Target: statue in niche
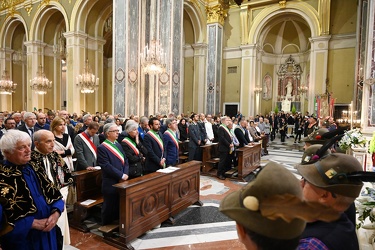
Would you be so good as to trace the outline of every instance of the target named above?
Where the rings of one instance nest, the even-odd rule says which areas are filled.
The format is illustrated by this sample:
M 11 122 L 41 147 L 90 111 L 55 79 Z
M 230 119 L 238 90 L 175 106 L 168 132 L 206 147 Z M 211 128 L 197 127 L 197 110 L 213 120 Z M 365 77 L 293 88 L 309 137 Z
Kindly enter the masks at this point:
M 291 97 L 292 95 L 293 88 L 292 84 L 293 83 L 289 80 L 286 86 L 286 97 Z
M 263 99 L 267 100 L 270 99 L 271 99 L 272 95 L 272 80 L 271 76 L 267 75 L 264 77 L 262 89 L 263 89 Z

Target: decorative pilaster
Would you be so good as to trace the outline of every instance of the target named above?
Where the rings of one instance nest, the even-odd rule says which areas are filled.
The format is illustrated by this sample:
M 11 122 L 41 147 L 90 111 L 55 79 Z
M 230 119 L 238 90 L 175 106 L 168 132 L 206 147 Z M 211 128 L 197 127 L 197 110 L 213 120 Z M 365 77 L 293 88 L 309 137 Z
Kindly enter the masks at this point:
M 247 44 L 247 39 L 249 32 L 249 23 L 248 10 L 248 6 L 246 5 L 242 5 L 241 8 L 240 12 L 241 30 L 241 44 L 243 45 Z
M 26 93 L 27 99 L 26 104 L 27 102 L 26 110 L 33 110 L 35 106 L 36 107 L 44 107 L 44 97 L 39 95 L 30 89 L 30 80 L 34 78 L 38 70 L 39 63 L 43 65 L 43 58 L 44 52 L 42 48 L 44 46 L 39 42 L 32 41 L 30 42 L 25 42 L 24 45 L 26 46 L 27 50 L 27 68 Z
M 331 4 L 331 0 L 319 0 L 319 21 L 321 25 L 321 30 L 320 34 L 323 35 L 328 35 L 330 32 L 330 16 L 331 12 L 330 10 Z
M 257 78 L 256 70 L 257 62 L 257 53 L 256 44 L 252 44 L 254 45 L 241 46 L 242 54 L 241 82 L 240 95 L 240 105 L 241 103 L 240 109 L 242 113 L 246 116 L 251 115 L 255 115 L 255 103 L 256 97 L 255 90 Z
M 207 21 L 207 31 L 208 39 L 207 37 L 208 44 L 207 59 L 206 90 L 205 88 L 206 98 L 206 105 L 204 112 L 210 114 L 218 114 L 220 111 L 221 77 L 222 73 L 222 61 L 223 39 L 223 26 L 226 15 L 227 17 L 227 12 L 228 6 L 222 1 L 218 1 L 218 4 L 206 7 Z
M 191 107 L 191 111 L 200 112 L 204 110 L 204 106 L 206 94 L 205 84 L 206 78 L 206 70 L 205 65 L 206 67 L 207 53 L 207 44 L 193 44 L 192 46 L 194 50 L 194 70 L 193 93 L 192 100 L 193 106 Z
M 328 66 L 328 51 L 329 41 L 332 36 L 321 36 L 319 37 L 314 37 L 309 39 L 311 44 L 310 72 L 314 72 L 310 76 L 310 82 L 308 96 L 308 111 L 312 112 L 314 109 L 314 95 L 326 93 L 326 83 Z
M 76 78 L 80 73 L 83 67 L 85 59 L 85 43 L 87 35 L 83 33 L 67 32 L 63 34 L 66 38 L 66 46 L 68 55 L 67 59 L 66 90 L 66 98 L 67 96 L 66 105 L 66 110 L 69 112 L 80 111 L 85 109 L 84 95 L 82 95 L 79 88 L 76 84 L 77 83 Z

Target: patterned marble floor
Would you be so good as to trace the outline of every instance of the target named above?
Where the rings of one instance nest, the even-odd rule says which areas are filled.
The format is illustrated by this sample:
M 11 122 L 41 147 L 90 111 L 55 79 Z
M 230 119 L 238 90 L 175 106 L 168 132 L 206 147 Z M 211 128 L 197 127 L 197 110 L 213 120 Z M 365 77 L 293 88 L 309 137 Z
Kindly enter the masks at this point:
M 161 249 L 165 250 L 178 249 L 246 249 L 238 242 L 235 223 L 219 212 L 218 209 L 221 199 L 231 192 L 237 190 L 247 183 L 227 179 L 223 181 L 213 177 L 205 176 L 201 176 L 201 186 L 200 199 L 203 203 L 203 207 L 191 206 L 176 216 L 176 222 L 173 226 L 164 223 L 158 228 L 151 230 L 131 243 L 135 249 Z M 270 143 L 269 151 L 269 155 L 261 157 L 261 165 L 263 166 L 270 161 L 278 162 L 282 164 L 299 178 L 293 166 L 300 162 L 303 152 L 303 144 L 294 144 L 292 138 L 284 144 L 276 141 Z M 71 245 L 68 249 L 116 249 L 102 242 L 102 236 L 97 230 L 98 225 L 92 219 L 92 229 L 90 233 L 83 233 L 71 228 Z

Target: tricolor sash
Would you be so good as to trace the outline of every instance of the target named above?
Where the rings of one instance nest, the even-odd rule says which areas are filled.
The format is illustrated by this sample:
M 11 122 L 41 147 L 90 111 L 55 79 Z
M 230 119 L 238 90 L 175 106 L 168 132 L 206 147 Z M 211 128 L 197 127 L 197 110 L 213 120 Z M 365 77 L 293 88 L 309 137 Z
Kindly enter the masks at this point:
M 159 144 L 159 148 L 160 146 L 162 153 L 164 150 L 163 142 L 159 135 L 154 132 L 155 131 L 150 130 L 146 133 L 148 134 Z
M 122 142 L 126 143 L 134 152 L 137 156 L 139 155 L 139 151 L 135 144 L 132 140 L 127 137 L 125 137 Z
M 163 133 L 166 134 L 172 139 L 172 140 L 176 146 L 178 149 L 179 147 L 178 141 L 174 132 L 169 129 L 168 129 Z
M 78 134 L 88 147 L 93 154 L 95 158 L 96 160 L 97 158 L 97 148 L 94 143 L 93 143 L 85 132 L 81 132 L 83 133 Z
M 228 134 L 230 137 L 231 138 L 234 136 L 232 134 L 227 127 L 222 124 L 220 126 L 224 128 L 224 129 Z
M 112 154 L 113 154 L 119 159 L 121 160 L 122 164 L 124 164 L 124 155 L 122 153 L 115 144 L 111 142 L 107 139 L 102 143 Z

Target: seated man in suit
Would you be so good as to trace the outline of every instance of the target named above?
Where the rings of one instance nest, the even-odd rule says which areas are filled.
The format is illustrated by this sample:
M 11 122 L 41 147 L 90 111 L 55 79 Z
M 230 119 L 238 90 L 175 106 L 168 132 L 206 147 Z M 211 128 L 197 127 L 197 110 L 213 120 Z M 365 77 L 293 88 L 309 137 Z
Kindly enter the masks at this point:
M 99 128 L 99 124 L 96 122 L 91 122 L 88 127 L 85 131 L 77 135 L 74 140 L 74 147 L 76 151 L 77 163 L 76 167 L 76 171 L 83 170 L 94 170 L 96 165 L 97 159 L 97 148 L 100 144 L 99 142 L 99 138 L 97 134 Z

